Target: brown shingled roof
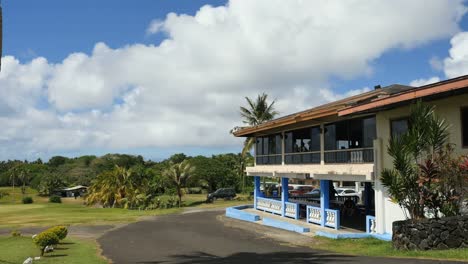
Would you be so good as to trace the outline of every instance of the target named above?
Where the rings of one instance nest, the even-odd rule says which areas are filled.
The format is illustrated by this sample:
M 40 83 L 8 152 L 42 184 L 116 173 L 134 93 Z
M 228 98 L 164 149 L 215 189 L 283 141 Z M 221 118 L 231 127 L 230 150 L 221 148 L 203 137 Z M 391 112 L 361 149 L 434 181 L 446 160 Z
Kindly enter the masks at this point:
M 377 108 L 394 103 L 410 102 L 415 99 L 448 91 L 452 89 L 468 88 L 468 75 L 428 85 L 419 87 L 414 87 L 396 84 L 339 100 L 316 107 L 300 112 L 289 115 L 272 120 L 257 126 L 240 128 L 233 133 L 236 137 L 248 137 L 260 132 L 264 132 L 272 129 L 307 121 L 329 116 L 343 116 L 376 110 Z

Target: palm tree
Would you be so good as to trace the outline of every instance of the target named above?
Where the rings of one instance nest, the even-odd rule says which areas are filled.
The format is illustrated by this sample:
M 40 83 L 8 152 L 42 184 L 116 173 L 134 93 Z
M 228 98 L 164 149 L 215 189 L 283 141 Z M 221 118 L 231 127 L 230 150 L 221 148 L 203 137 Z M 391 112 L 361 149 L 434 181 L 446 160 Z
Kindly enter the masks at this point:
M 86 200 L 88 204 L 100 203 L 105 207 L 122 207 L 126 208 L 138 206 L 141 201 L 141 195 L 146 193 L 147 184 L 146 179 L 141 177 L 129 169 L 117 166 L 111 171 L 107 171 L 101 174 L 99 174 L 90 187 L 88 192 L 88 196 Z
M 256 126 L 273 119 L 279 114 L 275 109 L 274 105 L 276 101 L 274 100 L 270 103 L 267 102 L 268 96 L 266 93 L 263 93 L 258 95 L 255 101 L 249 97 L 245 97 L 248 105 L 247 107 L 240 106 L 240 113 L 243 118 L 243 123 L 252 126 Z M 241 155 L 243 160 L 246 160 L 246 155 L 253 147 L 255 143 L 255 137 L 247 137 L 244 142 L 242 151 Z M 242 170 L 242 180 L 241 178 L 243 184 L 242 191 L 244 191 L 245 174 L 243 167 Z M 245 167 L 245 164 L 241 165 Z
M 250 126 L 256 126 L 273 119 L 279 114 L 277 111 L 275 111 L 274 105 L 276 101 L 274 100 L 269 104 L 267 100 L 269 95 L 262 93 L 257 98 L 255 101 L 248 97 L 244 97 L 249 105 L 246 107 L 240 106 L 240 116 L 244 118 L 243 123 L 247 124 Z M 249 137 L 245 140 L 242 152 L 243 156 L 244 155 L 251 150 L 255 142 L 254 137 Z
M 172 181 L 176 189 L 178 197 L 178 203 L 179 207 L 181 207 L 182 201 L 182 196 L 184 195 L 183 190 L 185 187 L 188 180 L 193 174 L 195 170 L 195 167 L 190 164 L 186 159 L 182 162 L 177 164 L 171 164 L 171 166 L 163 172 L 163 175 Z

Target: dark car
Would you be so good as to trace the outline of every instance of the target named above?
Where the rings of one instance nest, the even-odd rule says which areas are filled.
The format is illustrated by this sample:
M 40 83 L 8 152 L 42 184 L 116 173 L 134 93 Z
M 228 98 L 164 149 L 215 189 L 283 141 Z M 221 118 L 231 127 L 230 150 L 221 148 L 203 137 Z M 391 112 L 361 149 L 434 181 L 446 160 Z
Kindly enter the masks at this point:
M 230 188 L 221 188 L 212 193 L 208 194 L 207 199 L 207 201 L 212 202 L 213 200 L 220 199 L 232 199 L 236 197 L 236 193 L 234 189 Z

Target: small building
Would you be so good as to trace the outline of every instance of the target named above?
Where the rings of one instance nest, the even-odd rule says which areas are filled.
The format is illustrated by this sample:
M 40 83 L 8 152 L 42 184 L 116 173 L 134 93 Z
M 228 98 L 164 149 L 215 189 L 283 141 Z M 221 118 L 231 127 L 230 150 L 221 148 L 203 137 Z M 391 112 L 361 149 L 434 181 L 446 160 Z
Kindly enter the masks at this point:
M 80 197 L 85 195 L 87 191 L 88 187 L 80 185 L 76 185 L 78 186 L 75 186 L 67 188 L 60 190 L 60 193 L 62 197 Z
M 405 132 L 408 128 L 408 119 L 411 104 L 419 100 L 434 106 L 437 114 L 449 123 L 450 142 L 455 146 L 454 153 L 459 155 L 468 153 L 468 74 L 457 78 L 419 87 L 414 87 L 396 84 L 385 87 L 376 86 L 374 90 L 282 117 L 256 126 L 239 128 L 233 133 L 237 137 L 256 137 L 255 165 L 246 168 L 247 175 L 254 177 L 254 208 L 260 210 L 337 229 L 351 222 L 359 222 L 368 232 L 387 237 L 392 233 L 392 222 L 406 218 L 401 207 L 392 201 L 380 180 L 381 170 L 393 168 L 392 159 L 387 152 L 387 145 L 391 137 Z M 355 215 L 353 221 L 348 221 L 349 217 L 340 213 L 339 204 L 344 203 L 331 194 L 335 188 L 344 183 L 348 186 L 356 185 L 356 191 L 364 187 L 362 209 L 362 213 Z M 289 196 L 287 187 L 289 183 L 305 182 L 310 179 L 320 181 L 320 190 L 316 192 L 317 198 L 305 201 Z M 266 197 L 260 189 L 261 177 L 281 177 L 281 198 Z

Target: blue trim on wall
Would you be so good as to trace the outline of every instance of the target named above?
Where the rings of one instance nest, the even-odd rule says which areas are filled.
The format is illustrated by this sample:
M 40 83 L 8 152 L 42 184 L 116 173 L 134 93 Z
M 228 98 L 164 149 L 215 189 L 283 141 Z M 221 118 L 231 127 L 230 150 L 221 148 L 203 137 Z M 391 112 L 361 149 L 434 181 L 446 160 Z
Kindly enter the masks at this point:
M 317 230 L 316 235 L 333 239 L 355 239 L 368 238 L 372 237 L 381 240 L 387 241 L 391 241 L 392 239 L 390 234 L 378 234 L 358 233 L 338 233 L 340 234 L 326 232 L 324 231 L 318 231 Z
M 252 205 L 241 205 L 243 206 L 238 206 L 226 208 L 226 213 L 224 214 L 228 217 L 240 220 L 251 222 L 255 222 L 260 220 L 260 216 L 255 214 L 243 211 L 242 212 L 243 209 L 252 208 Z
M 275 219 L 263 217 L 263 223 L 264 225 L 282 229 L 290 231 L 292 231 L 300 233 L 310 232 L 310 228 L 294 224 L 288 222 L 280 221 Z

